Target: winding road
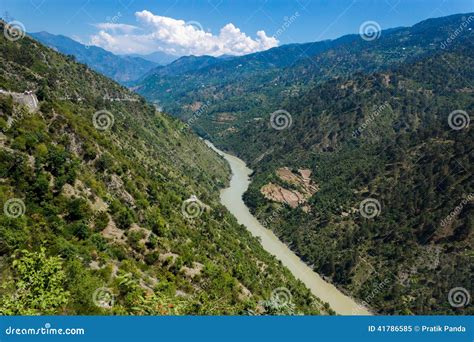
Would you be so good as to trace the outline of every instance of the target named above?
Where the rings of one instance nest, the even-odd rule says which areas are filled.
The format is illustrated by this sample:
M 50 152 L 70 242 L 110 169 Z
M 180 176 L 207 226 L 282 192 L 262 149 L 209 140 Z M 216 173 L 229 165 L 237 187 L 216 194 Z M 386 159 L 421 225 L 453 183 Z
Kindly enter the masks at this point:
M 325 281 L 320 275 L 315 272 L 306 264 L 282 242 L 278 238 L 272 231 L 266 228 L 250 213 L 249 209 L 243 201 L 242 196 L 247 189 L 250 183 L 249 176 L 252 172 L 241 159 L 217 149 L 211 142 L 205 141 L 208 146 L 227 160 L 232 170 L 232 176 L 229 187 L 221 191 L 220 199 L 222 204 L 237 218 L 238 222 L 246 227 L 254 236 L 259 237 L 263 248 L 278 259 L 291 271 L 294 276 L 305 284 L 315 296 L 328 303 L 333 310 L 338 314 L 343 315 L 371 315 L 370 311 L 366 308 L 357 303 L 350 297 L 344 294 L 332 284 Z

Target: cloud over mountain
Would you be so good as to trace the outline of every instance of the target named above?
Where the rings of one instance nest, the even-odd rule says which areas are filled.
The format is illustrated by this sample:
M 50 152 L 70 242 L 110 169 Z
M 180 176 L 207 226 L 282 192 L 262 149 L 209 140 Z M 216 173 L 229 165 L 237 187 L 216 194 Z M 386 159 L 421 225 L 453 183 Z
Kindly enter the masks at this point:
M 139 26 L 121 24 L 101 23 L 95 25 L 100 31 L 91 37 L 91 44 L 96 45 L 115 53 L 135 53 L 146 54 L 156 51 L 160 51 L 175 55 L 208 55 L 217 56 L 225 54 L 230 55 L 242 55 L 268 49 L 278 45 L 278 40 L 274 37 L 270 37 L 262 30 L 257 32 L 256 38 L 249 37 L 232 23 L 225 24 L 217 35 L 204 31 L 201 25 L 196 22 L 187 22 L 169 17 L 156 15 L 149 11 L 145 10 L 135 13 Z

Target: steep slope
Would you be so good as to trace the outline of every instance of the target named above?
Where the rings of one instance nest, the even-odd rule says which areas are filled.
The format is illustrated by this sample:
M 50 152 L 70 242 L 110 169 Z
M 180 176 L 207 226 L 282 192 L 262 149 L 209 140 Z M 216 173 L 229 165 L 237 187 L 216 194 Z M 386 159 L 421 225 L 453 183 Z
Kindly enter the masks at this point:
M 227 182 L 228 172 L 226 164 L 177 120 L 155 110 L 140 97 L 101 75 L 28 37 L 12 41 L 0 35 L 0 126 L 2 130 L 0 145 L 0 200 L 3 210 L 0 220 L 0 314 L 241 314 L 250 311 L 263 314 L 319 313 L 323 305 L 275 259 L 263 250 L 259 244 L 219 203 L 219 189 Z M 0 31 L 4 31 L 4 23 L 0 21 Z
M 240 156 L 249 163 L 254 172 L 252 185 L 245 198 L 254 213 L 310 265 L 374 309 L 390 314 L 471 314 L 473 306 L 453 305 L 453 292 L 460 288 L 465 299 L 472 292 L 473 276 L 472 262 L 473 228 L 473 162 L 472 127 L 468 125 L 473 109 L 473 13 L 427 20 L 411 27 L 383 31 L 378 39 L 368 42 L 357 36 L 349 36 L 330 42 L 309 58 L 289 57 L 291 63 L 271 66 L 263 56 L 276 53 L 284 47 L 218 64 L 183 75 L 146 79 L 138 91 L 151 99 L 158 99 L 162 105 L 219 146 Z
M 67 55 L 73 55 L 77 61 L 86 64 L 92 69 L 102 74 L 119 82 L 127 82 L 137 80 L 152 69 L 156 67 L 157 63 L 135 56 L 118 56 L 99 47 L 95 46 L 86 46 L 67 37 L 62 35 L 56 35 L 44 32 L 30 33 L 29 35 L 47 46 L 57 49 L 58 51 Z
M 278 131 L 266 122 L 256 121 L 242 128 L 243 134 L 228 136 L 226 142 L 231 149 L 239 152 L 255 171 L 252 186 L 244 198 L 258 218 L 269 224 L 279 237 L 319 272 L 329 277 L 375 309 L 388 314 L 472 314 L 472 306 L 455 307 L 450 303 L 451 289 L 462 288 L 468 293 L 472 291 L 473 277 L 472 263 L 474 218 L 473 137 L 469 116 L 474 108 L 472 79 L 474 75 L 474 40 L 467 40 L 456 49 L 412 64 L 368 76 L 360 75 L 328 82 L 286 102 L 284 108 L 293 115 L 291 127 Z M 307 200 L 297 205 L 280 197 L 267 195 L 269 184 L 273 184 L 273 188 L 305 194 L 306 184 L 295 176 L 301 172 L 305 169 L 316 189 Z

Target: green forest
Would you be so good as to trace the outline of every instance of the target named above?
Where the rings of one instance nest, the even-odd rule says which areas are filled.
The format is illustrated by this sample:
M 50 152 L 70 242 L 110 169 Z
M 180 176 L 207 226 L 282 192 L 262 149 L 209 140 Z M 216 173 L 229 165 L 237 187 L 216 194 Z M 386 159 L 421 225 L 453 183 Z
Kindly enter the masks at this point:
M 166 73 L 167 67 L 137 83 L 137 91 L 149 99 L 159 101 L 167 111 L 189 123 L 197 133 L 213 141 L 218 146 L 244 159 L 253 170 L 251 187 L 245 195 L 245 201 L 259 220 L 266 223 L 288 246 L 316 271 L 380 314 L 473 314 L 472 307 L 452 307 L 448 299 L 451 288 L 462 287 L 472 292 L 473 276 L 473 166 L 474 151 L 472 127 L 474 63 L 473 31 L 462 26 L 472 13 L 426 20 L 413 26 L 383 31 L 379 39 L 367 42 L 356 35 L 348 35 L 335 40 L 294 46 L 290 45 L 209 65 L 207 61 L 182 74 Z M 301 189 L 276 175 L 284 166 L 297 173 L 299 168 L 311 170 L 311 179 L 320 189 L 308 199 L 306 206 L 293 208 L 287 204 L 269 199 L 262 194 L 262 187 L 271 184 L 294 191 Z M 376 203 L 375 213 L 368 218 L 361 215 L 361 206 L 366 199 Z M 276 130 L 271 114 L 281 110 L 287 113 L 285 125 Z M 454 32 L 457 36 L 447 45 L 443 44 Z M 300 50 L 308 51 L 303 57 Z
M 309 201 L 312 211 L 305 212 L 299 208 L 286 208 L 270 223 L 277 235 L 318 271 L 350 291 L 364 301 L 379 284 L 387 283 L 370 302 L 370 306 L 386 314 L 466 314 L 470 309 L 454 309 L 447 300 L 449 290 L 457 285 L 469 289 L 472 283 L 472 256 L 474 217 L 472 198 L 474 189 L 472 162 L 474 145 L 471 127 L 454 131 L 448 124 L 448 114 L 460 107 L 472 112 L 474 103 L 472 93 L 465 92 L 474 73 L 472 56 L 473 46 L 469 45 L 459 50 L 381 73 L 337 81 L 311 90 L 289 106 L 289 112 L 298 114 L 293 117 L 293 126 L 276 134 L 263 125 L 254 129 L 259 141 L 252 141 L 253 150 L 244 147 L 246 160 L 254 160 L 271 145 L 273 151 L 252 165 L 255 172 L 251 188 L 244 199 L 262 221 L 275 211 L 275 204 L 265 199 L 259 190 L 263 185 L 275 181 L 275 170 L 280 167 L 310 168 L 320 189 Z M 366 219 L 360 214 L 359 204 L 368 198 L 377 200 L 380 205 L 378 216 Z M 443 220 L 459 207 L 459 212 L 444 225 Z M 458 79 L 451 68 L 461 71 L 466 78 Z M 373 121 L 369 119 L 378 108 L 383 108 Z M 435 77 L 430 81 L 425 76 L 436 69 Z
M 0 35 L 0 201 L 3 210 L 0 219 L 0 315 L 131 315 L 332 314 L 330 308 L 312 295 L 280 262 L 263 250 L 259 243 L 219 202 L 219 190 L 229 182 L 229 167 L 179 120 L 158 111 L 140 96 L 75 61 L 75 57 L 62 55 L 28 37 L 13 42 Z M 274 299 L 274 290 L 283 287 L 291 294 L 291 300 L 283 304 Z M 31 108 L 20 100 L 32 91 L 39 100 L 38 108 Z M 189 214 L 183 206 L 191 200 L 194 206 Z
M 384 30 L 378 39 L 367 41 L 356 34 L 314 43 L 285 45 L 240 57 L 187 56 L 153 70 L 127 88 L 81 64 L 75 56 L 62 54 L 28 36 L 14 41 L 0 34 L 0 315 L 332 315 L 336 312 L 315 296 L 252 236 L 220 202 L 219 191 L 229 184 L 231 173 L 226 161 L 204 144 L 202 137 L 244 160 L 252 170 L 251 184 L 243 199 L 254 216 L 322 277 L 378 315 L 473 315 L 473 306 L 451 305 L 451 290 L 461 287 L 472 294 L 474 233 L 474 138 L 471 119 L 474 108 L 474 33 L 463 24 L 474 22 L 474 13 L 425 20 L 413 26 Z M 293 202 L 282 194 L 297 196 Z

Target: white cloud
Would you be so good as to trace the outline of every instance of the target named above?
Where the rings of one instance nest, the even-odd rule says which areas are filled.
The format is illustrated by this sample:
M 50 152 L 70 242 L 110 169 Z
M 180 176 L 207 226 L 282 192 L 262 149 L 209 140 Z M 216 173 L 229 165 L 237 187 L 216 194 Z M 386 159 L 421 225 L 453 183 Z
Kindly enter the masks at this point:
M 106 31 L 118 32 L 127 33 L 131 33 L 139 28 L 135 26 L 131 25 L 124 24 L 110 23 L 97 23 L 99 24 L 94 24 L 95 27 L 101 30 Z
M 217 56 L 225 54 L 232 55 L 241 55 L 264 50 L 277 46 L 279 41 L 275 38 L 267 36 L 264 31 L 258 31 L 255 39 L 248 36 L 237 27 L 230 23 L 221 28 L 219 34 L 215 35 L 209 32 L 205 32 L 198 22 L 187 22 L 177 19 L 155 15 L 148 10 L 134 13 L 138 22 L 138 26 L 119 24 L 102 23 L 95 26 L 101 30 L 91 37 L 91 44 L 97 45 L 115 53 L 137 53 L 144 54 L 157 51 L 161 51 L 176 55 L 208 55 Z

